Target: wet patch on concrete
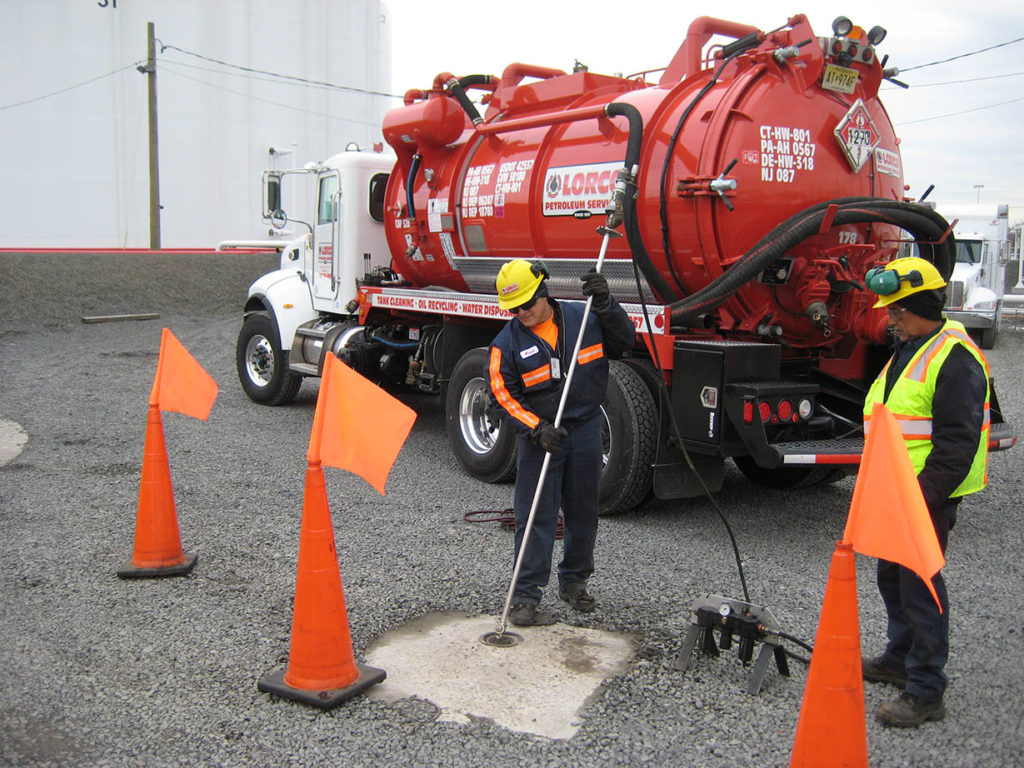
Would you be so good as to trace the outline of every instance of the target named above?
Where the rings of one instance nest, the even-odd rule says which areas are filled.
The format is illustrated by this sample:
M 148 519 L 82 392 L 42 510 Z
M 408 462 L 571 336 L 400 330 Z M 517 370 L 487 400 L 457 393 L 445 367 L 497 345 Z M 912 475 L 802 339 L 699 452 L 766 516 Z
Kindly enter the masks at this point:
M 388 679 L 366 692 L 368 697 L 394 702 L 412 698 L 429 701 L 439 708 L 438 720 L 464 722 L 474 719 L 486 719 L 510 729 L 555 739 L 570 739 L 579 728 L 586 709 L 596 699 L 606 680 L 625 672 L 637 648 L 630 635 L 559 624 L 543 627 L 509 628 L 524 639 L 509 647 L 496 647 L 481 642 L 481 636 L 495 631 L 498 619 L 490 615 L 470 616 L 459 613 L 429 614 L 375 640 L 365 652 L 367 664 L 386 670 Z

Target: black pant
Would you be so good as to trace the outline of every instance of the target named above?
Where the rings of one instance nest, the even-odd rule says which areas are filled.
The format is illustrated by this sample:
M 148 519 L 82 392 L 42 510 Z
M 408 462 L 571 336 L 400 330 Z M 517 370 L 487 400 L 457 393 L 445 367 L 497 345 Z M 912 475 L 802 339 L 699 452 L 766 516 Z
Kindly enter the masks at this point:
M 594 571 L 594 552 L 598 526 L 599 491 L 602 457 L 602 435 L 603 417 L 597 415 L 585 422 L 568 426 L 568 436 L 562 441 L 562 449 L 552 455 L 514 592 L 514 603 L 540 603 L 543 588 L 549 582 L 559 508 L 564 513 L 563 558 L 558 567 L 559 588 L 575 582 L 585 582 Z M 515 490 L 515 552 L 518 556 L 545 455 L 544 449 L 523 438 L 518 443 L 517 474 Z
M 877 584 L 888 614 L 887 645 L 882 660 L 885 665 L 898 669 L 906 669 L 909 680 L 906 691 L 927 701 L 934 701 L 942 697 L 947 684 L 947 677 L 943 670 L 948 657 L 949 606 L 944 581 L 940 572 L 933 577 L 932 583 L 942 605 L 941 614 L 925 583 L 915 572 L 895 563 L 879 559 L 877 569 Z M 957 507 L 960 501 L 958 497 L 949 499 L 936 509 L 930 511 L 940 547 L 945 554 L 949 532 L 955 524 Z

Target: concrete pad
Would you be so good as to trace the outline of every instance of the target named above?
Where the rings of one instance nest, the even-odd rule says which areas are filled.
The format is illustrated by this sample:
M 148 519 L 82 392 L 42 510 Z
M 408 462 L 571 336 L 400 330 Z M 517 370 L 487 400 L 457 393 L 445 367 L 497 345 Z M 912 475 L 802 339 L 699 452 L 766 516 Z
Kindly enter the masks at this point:
M 28 436 L 19 424 L 0 418 L 0 466 L 5 466 L 14 460 L 21 452 L 28 440 Z
M 375 640 L 365 652 L 367 663 L 386 670 L 387 679 L 367 692 L 367 697 L 391 701 L 412 697 L 428 700 L 441 709 L 440 720 L 465 722 L 470 718 L 487 718 L 509 729 L 556 739 L 570 739 L 580 725 L 585 708 L 600 695 L 602 681 L 626 671 L 637 646 L 630 635 L 558 624 L 544 627 L 507 627 L 524 639 L 512 647 L 496 647 L 484 644 L 480 637 L 495 630 L 500 617 L 485 615 L 471 617 L 461 613 L 431 613 Z

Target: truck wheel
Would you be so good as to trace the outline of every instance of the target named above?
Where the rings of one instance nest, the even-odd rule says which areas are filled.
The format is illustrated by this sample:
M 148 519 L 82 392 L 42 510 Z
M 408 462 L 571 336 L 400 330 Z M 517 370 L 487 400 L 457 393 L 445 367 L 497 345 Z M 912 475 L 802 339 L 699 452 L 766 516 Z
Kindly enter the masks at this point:
M 996 341 L 997 329 L 996 327 L 989 327 L 981 330 L 979 337 L 979 345 L 982 349 L 987 350 L 993 349 Z
M 448 383 L 445 401 L 446 426 L 453 451 L 468 474 L 484 482 L 495 483 L 506 481 L 515 475 L 517 439 L 512 429 L 496 416 L 493 422 L 487 417 L 487 408 L 490 395 L 488 376 L 489 353 L 486 347 L 470 349 L 458 361 Z
M 765 468 L 760 466 L 750 456 L 737 456 L 732 459 L 743 475 L 756 484 L 779 490 L 795 489 L 834 482 L 847 474 L 841 469 L 823 466 Z
M 644 378 L 626 362 L 611 361 L 609 371 L 608 391 L 601 409 L 605 420 L 603 435 L 605 450 L 605 460 L 600 482 L 600 514 L 609 515 L 630 510 L 647 496 L 651 488 L 658 430 L 656 403 Z
M 236 367 L 241 384 L 248 397 L 255 402 L 267 405 L 278 405 L 290 403 L 299 391 L 303 377 L 288 370 L 288 352 L 281 350 L 277 341 L 277 335 L 269 316 L 264 313 L 254 313 L 245 319 L 236 344 Z

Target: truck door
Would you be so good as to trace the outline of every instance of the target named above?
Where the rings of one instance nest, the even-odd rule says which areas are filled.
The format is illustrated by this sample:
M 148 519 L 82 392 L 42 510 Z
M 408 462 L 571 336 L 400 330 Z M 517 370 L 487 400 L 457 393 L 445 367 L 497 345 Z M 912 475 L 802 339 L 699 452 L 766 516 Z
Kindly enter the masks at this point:
M 316 298 L 334 299 L 338 291 L 338 253 L 339 239 L 338 234 L 341 197 L 340 174 L 336 171 L 329 171 L 319 176 L 317 199 L 317 216 L 314 237 L 314 270 L 313 293 Z

